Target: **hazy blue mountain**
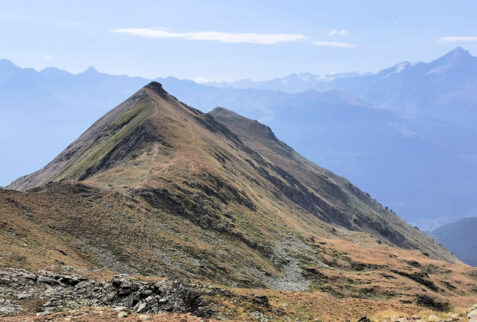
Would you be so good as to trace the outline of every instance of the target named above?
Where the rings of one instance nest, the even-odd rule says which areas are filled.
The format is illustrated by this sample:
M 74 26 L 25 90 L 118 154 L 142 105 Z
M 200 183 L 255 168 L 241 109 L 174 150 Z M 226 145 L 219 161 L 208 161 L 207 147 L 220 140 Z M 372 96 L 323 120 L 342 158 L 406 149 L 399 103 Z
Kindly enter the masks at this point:
M 443 226 L 434 231 L 433 233 L 437 240 L 461 260 L 472 266 L 477 266 L 477 233 L 476 235 L 477 227 L 477 217 L 472 218 L 467 218 Z
M 76 75 L 54 68 L 47 68 L 41 71 L 27 68 L 20 68 L 7 60 L 0 60 L 0 111 L 2 116 L 0 120 L 0 145 L 2 149 L 2 156 L 0 160 L 0 185 L 6 185 L 17 177 L 41 168 L 47 162 L 70 143 L 95 120 L 109 110 L 150 81 L 142 78 L 133 78 L 126 76 L 115 76 L 99 73 L 91 68 L 82 73 Z
M 252 88 L 282 91 L 288 93 L 297 93 L 313 89 L 318 90 L 325 90 L 334 88 L 334 81 L 338 79 L 361 76 L 361 74 L 356 72 L 331 74 L 329 75 L 317 75 L 307 72 L 300 73 L 294 73 L 286 76 L 264 81 L 255 81 L 247 79 L 230 82 L 210 82 L 206 84 L 208 85 L 216 87 L 228 87 L 244 89 L 247 88 Z
M 468 51 L 461 48 L 456 49 L 429 63 L 412 63 L 405 62 L 384 70 L 376 74 L 350 78 L 343 78 L 335 81 L 333 87 L 344 92 L 364 99 L 377 106 L 403 112 L 435 116 L 444 120 L 458 123 L 473 129 L 475 128 L 474 120 L 477 116 L 477 58 L 470 55 Z
M 475 133 L 455 125 L 434 119 L 400 114 L 342 102 L 319 101 L 306 104 L 293 105 L 289 102 L 271 109 L 275 110 L 275 117 L 267 124 L 276 129 L 277 136 L 285 139 L 300 152 L 319 164 L 335 171 L 359 184 L 364 189 L 412 222 L 428 229 L 448 220 L 475 213 L 477 209 L 477 204 L 473 201 L 477 186 L 473 182 L 477 177 L 477 165 L 475 161 L 477 149 L 477 137 Z
M 262 121 L 273 128 L 278 137 L 286 142 L 309 159 L 346 177 L 411 222 L 430 230 L 443 223 L 474 214 L 477 209 L 477 202 L 474 197 L 477 192 L 477 134 L 459 126 L 430 117 L 402 114 L 387 110 L 373 108 L 363 100 L 335 90 L 320 92 L 311 90 L 294 94 L 255 88 L 230 88 L 201 85 L 191 81 L 170 77 L 158 79 L 166 90 L 184 102 L 207 112 L 217 106 L 224 106 L 248 117 Z M 103 74 L 91 68 L 82 73 L 75 75 L 53 68 L 38 71 L 19 68 L 5 60 L 0 63 L 0 110 L 3 116 L 0 120 L 0 141 L 3 153 L 0 162 L 0 185 L 6 185 L 18 177 L 38 169 L 63 149 L 94 120 L 106 112 L 105 107 L 112 108 L 150 80 Z
M 248 80 L 218 84 L 222 87 L 249 88 L 276 90 L 292 93 L 309 90 L 325 90 L 334 89 L 362 99 L 377 107 L 401 112 L 433 116 L 446 121 L 452 121 L 474 130 L 477 117 L 477 58 L 458 46 L 457 48 L 441 57 L 428 63 L 420 62 L 416 63 L 404 62 L 378 72 L 365 74 L 349 73 L 321 76 L 308 73 L 292 74 L 285 77 L 264 81 L 253 82 Z

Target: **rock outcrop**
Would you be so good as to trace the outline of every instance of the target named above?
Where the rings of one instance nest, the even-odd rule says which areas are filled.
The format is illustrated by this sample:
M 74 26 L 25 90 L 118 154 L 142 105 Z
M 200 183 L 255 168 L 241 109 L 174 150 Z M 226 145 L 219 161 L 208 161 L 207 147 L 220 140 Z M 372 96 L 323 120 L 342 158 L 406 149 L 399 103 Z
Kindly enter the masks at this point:
M 206 303 L 199 292 L 190 286 L 174 280 L 166 280 L 155 282 L 147 282 L 136 280 L 126 275 L 119 275 L 106 282 L 101 282 L 74 275 L 63 275 L 43 270 L 34 274 L 22 269 L 2 269 L 0 273 L 0 316 L 16 315 L 24 311 L 24 306 L 30 307 L 34 304 L 38 313 L 43 314 L 70 309 L 75 309 L 86 306 L 105 307 L 119 307 L 139 313 L 159 313 L 168 312 L 189 313 L 201 317 L 209 317 L 212 313 L 208 308 Z

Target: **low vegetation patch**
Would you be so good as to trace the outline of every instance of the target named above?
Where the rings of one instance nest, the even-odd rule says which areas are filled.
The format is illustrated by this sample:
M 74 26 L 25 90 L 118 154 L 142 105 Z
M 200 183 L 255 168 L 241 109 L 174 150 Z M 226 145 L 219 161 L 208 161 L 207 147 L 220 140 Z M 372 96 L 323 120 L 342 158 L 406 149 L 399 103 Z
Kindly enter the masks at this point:
M 450 303 L 448 302 L 443 302 L 424 294 L 419 294 L 421 295 L 417 295 L 417 301 L 416 301 L 418 305 L 426 307 L 434 310 L 443 311 L 449 311 L 450 309 Z

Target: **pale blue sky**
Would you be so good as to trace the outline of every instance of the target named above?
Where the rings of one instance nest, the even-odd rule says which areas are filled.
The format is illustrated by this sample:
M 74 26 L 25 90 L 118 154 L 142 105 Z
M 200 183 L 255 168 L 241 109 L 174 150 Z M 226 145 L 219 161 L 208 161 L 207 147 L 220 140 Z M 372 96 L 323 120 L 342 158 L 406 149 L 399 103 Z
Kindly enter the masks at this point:
M 267 79 L 295 72 L 307 71 L 319 74 L 352 71 L 376 71 L 404 60 L 415 61 L 429 61 L 458 46 L 462 46 L 475 55 L 477 51 L 477 1 L 440 1 L 436 0 L 388 1 L 324 1 L 312 0 L 279 1 L 232 1 L 224 0 L 202 1 L 41 1 L 18 1 L 0 1 L 0 58 L 6 58 L 23 67 L 43 68 L 47 66 L 55 66 L 73 72 L 79 72 L 92 65 L 102 72 L 153 77 L 173 75 L 181 78 L 215 80 L 232 80 L 245 78 Z

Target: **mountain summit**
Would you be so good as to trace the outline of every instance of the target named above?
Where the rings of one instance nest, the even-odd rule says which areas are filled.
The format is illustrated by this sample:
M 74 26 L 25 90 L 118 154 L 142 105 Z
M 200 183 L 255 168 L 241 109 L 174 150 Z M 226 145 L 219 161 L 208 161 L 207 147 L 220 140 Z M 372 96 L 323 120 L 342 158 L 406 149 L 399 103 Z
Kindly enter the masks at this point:
M 176 132 L 183 135 L 184 141 L 194 139 L 195 135 L 191 128 L 189 133 L 178 131 L 174 126 L 174 121 L 181 123 L 194 120 L 199 112 L 180 103 L 166 92 L 158 82 L 151 82 L 123 103 L 105 115 L 95 123 L 63 152 L 45 167 L 39 171 L 12 183 L 11 188 L 25 190 L 38 186 L 51 181 L 60 181 L 64 179 L 77 180 L 85 180 L 94 177 L 95 182 L 115 186 L 119 184 L 137 186 L 147 181 L 147 177 L 142 178 L 143 172 L 149 170 L 159 152 L 167 152 L 175 143 L 176 137 L 167 137 L 169 132 Z M 116 183 L 103 182 L 103 180 L 109 181 L 108 176 L 103 173 L 113 169 L 122 172 L 121 176 L 114 175 Z M 134 162 L 134 167 L 129 163 Z
M 473 57 L 468 50 L 463 49 L 465 48 L 460 47 L 456 47 L 455 49 L 449 52 L 437 60 L 450 60 L 454 61 L 462 59 L 467 59 Z

